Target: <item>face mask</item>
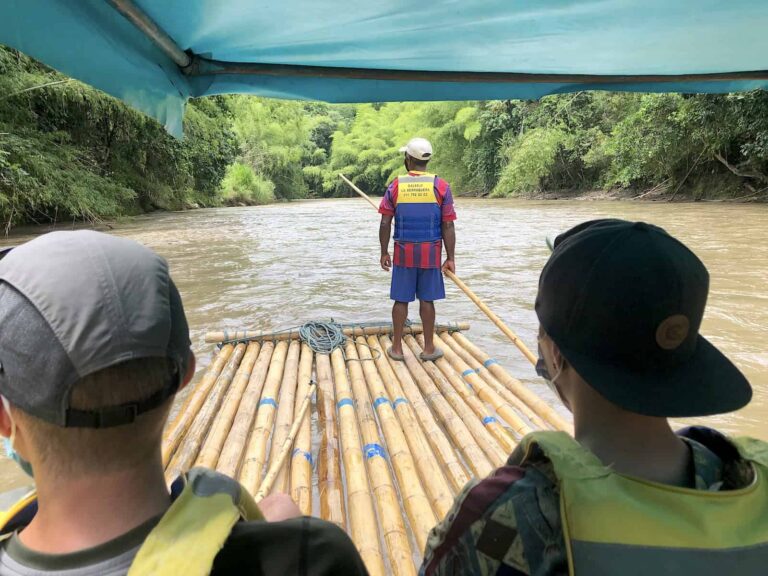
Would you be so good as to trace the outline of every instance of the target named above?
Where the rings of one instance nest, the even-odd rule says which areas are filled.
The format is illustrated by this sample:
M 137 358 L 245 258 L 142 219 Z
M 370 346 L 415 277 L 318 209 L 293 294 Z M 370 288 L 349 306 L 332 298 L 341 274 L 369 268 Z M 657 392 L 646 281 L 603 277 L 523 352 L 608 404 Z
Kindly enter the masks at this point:
M 8 415 L 11 421 L 11 437 L 3 437 L 3 444 L 7 457 L 15 461 L 26 474 L 31 477 L 34 477 L 32 466 L 28 461 L 22 458 L 14 448 L 14 444 L 16 432 L 16 425 L 10 410 L 9 402 L 4 396 L 0 396 L 0 400 L 4 409 Z
M 535 369 L 536 373 L 543 379 L 551 390 L 561 402 L 565 403 L 557 387 L 556 382 L 557 378 L 559 378 L 562 373 L 562 365 L 558 367 L 557 372 L 554 376 L 550 375 L 542 354 L 540 343 L 538 345 L 538 357 Z

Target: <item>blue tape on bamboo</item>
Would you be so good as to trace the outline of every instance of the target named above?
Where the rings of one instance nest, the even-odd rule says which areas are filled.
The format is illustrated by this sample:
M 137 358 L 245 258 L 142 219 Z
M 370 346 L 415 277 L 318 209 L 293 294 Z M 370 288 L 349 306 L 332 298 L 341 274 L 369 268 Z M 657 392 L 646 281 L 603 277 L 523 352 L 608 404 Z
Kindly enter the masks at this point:
M 379 444 L 375 443 L 367 444 L 363 447 L 363 452 L 366 458 L 369 459 L 374 457 L 379 456 L 386 459 L 386 453 L 384 447 Z
M 499 364 L 497 360 L 493 358 L 490 358 L 483 362 L 483 366 L 487 368 L 491 365 L 495 364 Z
M 476 371 L 470 368 L 466 370 L 461 373 L 462 378 L 465 378 L 470 375 L 475 374 L 476 374 Z
M 337 408 L 339 409 L 344 406 L 350 406 L 354 407 L 354 404 L 351 398 L 345 398 L 343 399 L 338 401 L 337 404 Z
M 392 406 L 396 408 L 399 404 L 407 404 L 408 402 L 407 398 L 402 397 L 397 397 L 394 401 Z
M 264 398 L 260 400 L 259 405 L 259 406 L 266 405 L 270 405 L 276 408 L 277 406 L 277 402 L 272 398 Z
M 498 422 L 496 418 L 492 416 L 488 416 L 482 419 L 482 423 L 485 425 Z
M 292 453 L 292 457 L 301 456 L 302 456 L 311 464 L 309 465 L 314 465 L 312 454 L 306 451 L 297 448 L 295 449 L 294 449 Z
M 373 403 L 374 408 L 378 408 L 381 404 L 388 404 L 389 402 L 388 398 L 382 397 L 378 397 Z

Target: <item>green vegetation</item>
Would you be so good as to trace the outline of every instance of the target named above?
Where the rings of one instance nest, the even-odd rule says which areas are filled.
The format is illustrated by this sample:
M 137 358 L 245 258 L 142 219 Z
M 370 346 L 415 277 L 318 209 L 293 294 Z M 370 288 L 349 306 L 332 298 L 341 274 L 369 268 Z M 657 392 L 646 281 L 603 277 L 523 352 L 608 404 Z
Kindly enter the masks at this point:
M 300 198 L 351 195 L 337 175 L 341 171 L 368 192 L 378 195 L 403 166 L 398 148 L 415 134 L 432 140 L 436 153 L 430 168 L 450 181 L 456 194 L 519 196 L 551 191 L 574 194 L 592 190 L 614 190 L 626 196 L 705 199 L 711 198 L 765 200 L 768 195 L 768 92 L 722 95 L 579 93 L 545 98 L 537 102 L 513 101 L 363 104 L 358 106 L 279 101 L 243 96 L 220 96 L 191 101 L 186 112 L 184 141 L 174 140 L 154 121 L 96 90 L 65 77 L 12 50 L 0 47 L 0 221 L 6 229 L 18 223 L 79 219 L 94 221 L 159 209 L 262 203 Z

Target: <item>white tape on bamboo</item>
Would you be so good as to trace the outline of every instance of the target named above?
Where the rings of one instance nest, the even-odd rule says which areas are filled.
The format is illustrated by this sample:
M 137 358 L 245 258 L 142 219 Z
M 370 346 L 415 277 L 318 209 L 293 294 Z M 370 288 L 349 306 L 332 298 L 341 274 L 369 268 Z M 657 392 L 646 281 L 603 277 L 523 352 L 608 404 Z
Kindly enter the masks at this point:
M 346 366 L 341 349 L 336 349 L 331 356 L 335 388 L 335 399 L 338 412 L 340 434 L 347 489 L 349 533 L 368 569 L 372 575 L 379 576 L 385 573 L 383 556 L 380 547 L 374 500 L 369 485 L 368 473 L 363 461 L 364 457 L 352 391 L 346 373 Z
M 261 395 L 275 347 L 272 342 L 264 342 L 262 346 L 249 378 L 247 386 L 243 394 L 231 427 L 224 442 L 216 464 L 216 470 L 233 478 L 238 475 L 246 446 L 255 417 Z
M 375 356 L 375 363 L 399 421 L 411 454 L 415 456 L 415 461 L 421 479 L 438 519 L 444 518 L 452 507 L 453 501 L 453 492 L 449 483 L 445 477 L 439 462 L 428 441 L 412 407 L 386 358 L 386 353 L 374 336 L 369 336 L 367 342 Z

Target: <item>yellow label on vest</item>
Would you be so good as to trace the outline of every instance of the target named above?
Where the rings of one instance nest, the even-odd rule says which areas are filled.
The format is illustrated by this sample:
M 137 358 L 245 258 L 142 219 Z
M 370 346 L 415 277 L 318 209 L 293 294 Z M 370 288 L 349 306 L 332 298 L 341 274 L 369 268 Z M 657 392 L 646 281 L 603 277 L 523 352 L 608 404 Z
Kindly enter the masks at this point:
M 398 187 L 397 203 L 438 203 L 434 191 L 434 180 L 426 182 L 422 181 L 411 181 L 399 182 Z

